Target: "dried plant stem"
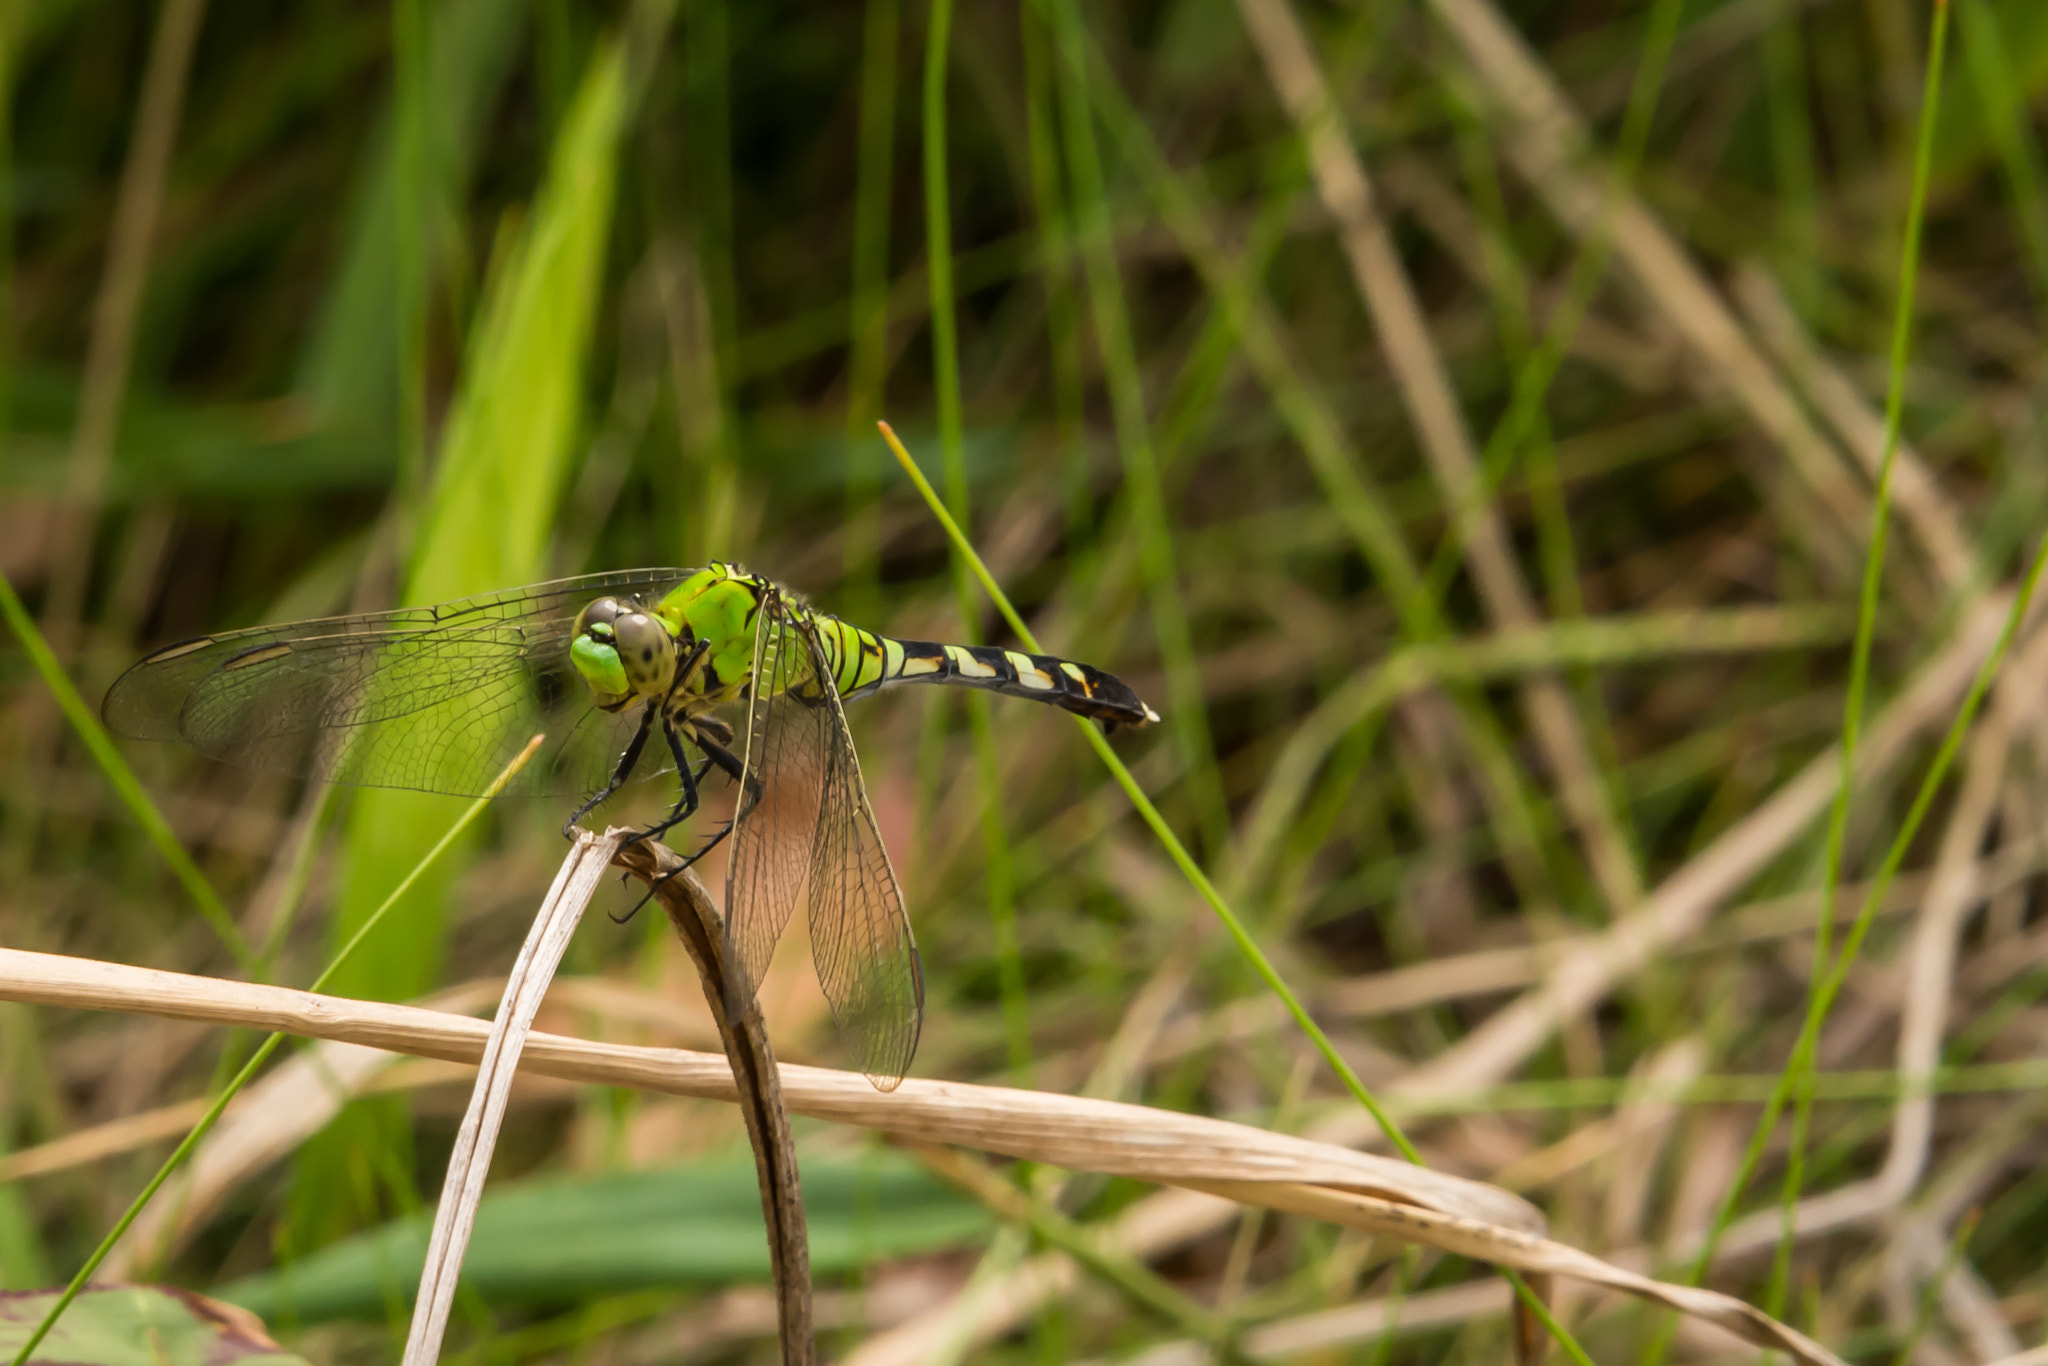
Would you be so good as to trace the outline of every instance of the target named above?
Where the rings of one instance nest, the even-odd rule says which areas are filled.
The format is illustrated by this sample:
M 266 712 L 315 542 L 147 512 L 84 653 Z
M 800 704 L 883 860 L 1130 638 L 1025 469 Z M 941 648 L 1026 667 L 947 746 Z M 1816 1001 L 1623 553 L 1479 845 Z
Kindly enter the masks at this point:
M 722 914 L 696 876 L 668 847 L 645 840 L 618 850 L 612 861 L 649 884 L 693 960 L 735 1080 L 736 1095 L 753 1148 L 778 1307 L 778 1327 L 784 1366 L 809 1366 L 816 1356 L 806 1222 L 794 1145 L 776 1064 L 756 996 L 748 987 L 733 952 Z
M 879 1093 L 861 1075 L 805 1066 L 780 1069 L 790 1108 L 819 1118 L 868 1126 L 924 1142 L 960 1144 L 1054 1165 L 1186 1187 L 1182 1199 L 1202 1202 L 1204 1221 L 1248 1203 L 1305 1213 L 1531 1272 L 1569 1276 L 1649 1298 L 1711 1320 L 1812 1366 L 1840 1366 L 1833 1354 L 1727 1296 L 1651 1282 L 1547 1238 L 1535 1209 L 1504 1190 L 1412 1164 L 1219 1120 L 1139 1106 L 1024 1090 L 907 1079 L 895 1093 Z M 426 1056 L 482 1063 L 491 1030 L 480 1021 L 433 1011 L 0 948 L 0 999 L 252 1024 Z M 585 1081 L 728 1100 L 739 1097 L 729 1062 L 706 1055 L 528 1033 L 520 1060 L 533 1071 Z
M 1210 1118 L 1141 1106 L 1011 1088 L 907 1078 L 894 1093 L 879 1093 L 862 1075 L 822 1068 L 782 1065 L 780 1082 L 791 1111 L 826 1120 L 875 1128 L 928 1142 L 958 1144 L 1078 1169 L 1171 1182 L 1181 1175 L 1221 1179 L 1319 1181 L 1386 1192 L 1467 1216 L 1532 1231 L 1543 1227 L 1534 1206 L 1488 1185 L 1385 1157 Z M 475 1065 L 481 1058 L 490 1027 L 479 1020 L 435 1010 L 0 948 L 0 1000 L 253 1026 Z M 521 1065 L 538 1074 L 685 1096 L 733 1100 L 737 1094 L 728 1061 L 711 1054 L 586 1041 L 534 1031 L 527 1038 Z
M 579 830 L 508 977 L 505 992 L 483 1048 L 476 1082 L 450 1158 L 423 1268 L 404 1357 L 405 1366 L 429 1366 L 438 1359 L 463 1260 L 520 1057 L 536 1013 L 578 923 L 628 831 L 614 828 L 601 837 Z

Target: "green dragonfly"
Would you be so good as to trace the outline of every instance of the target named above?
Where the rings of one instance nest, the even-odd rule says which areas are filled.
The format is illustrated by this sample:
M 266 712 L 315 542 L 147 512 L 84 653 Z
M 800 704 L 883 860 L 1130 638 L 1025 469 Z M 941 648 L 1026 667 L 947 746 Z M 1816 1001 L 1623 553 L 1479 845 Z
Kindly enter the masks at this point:
M 756 988 L 791 914 L 806 905 L 817 975 L 858 1066 L 883 1090 L 893 1089 L 909 1068 L 921 1027 L 924 986 L 896 875 L 876 829 L 841 702 L 907 683 L 976 687 L 1049 703 L 1115 727 L 1153 723 L 1159 716 L 1119 679 L 1085 664 L 1006 650 L 890 639 L 811 608 L 787 588 L 730 564 L 697 569 L 647 569 L 578 577 L 426 607 L 297 622 L 200 637 L 160 648 L 128 669 L 107 693 L 102 714 L 113 732 L 136 739 L 181 740 L 217 760 L 340 783 L 480 795 L 536 731 L 550 737 L 512 790 L 583 798 L 564 831 L 631 780 L 673 772 L 680 791 L 668 814 L 634 838 L 657 838 L 697 810 L 700 785 L 715 766 L 740 786 L 737 815 L 691 858 L 731 834 L 726 920 L 748 990 Z M 743 739 L 716 712 L 745 704 Z

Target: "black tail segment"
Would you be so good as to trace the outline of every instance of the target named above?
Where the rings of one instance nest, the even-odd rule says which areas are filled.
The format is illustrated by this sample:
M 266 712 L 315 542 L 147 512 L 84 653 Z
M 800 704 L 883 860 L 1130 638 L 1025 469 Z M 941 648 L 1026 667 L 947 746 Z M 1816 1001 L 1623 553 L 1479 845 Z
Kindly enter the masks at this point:
M 1125 682 L 1092 666 L 1062 659 L 988 647 L 949 645 L 917 641 L 894 641 L 902 650 L 901 662 L 882 683 L 884 687 L 902 683 L 939 683 L 977 688 L 1048 703 L 1110 725 L 1143 726 L 1160 718 Z M 893 649 L 887 663 L 896 666 Z

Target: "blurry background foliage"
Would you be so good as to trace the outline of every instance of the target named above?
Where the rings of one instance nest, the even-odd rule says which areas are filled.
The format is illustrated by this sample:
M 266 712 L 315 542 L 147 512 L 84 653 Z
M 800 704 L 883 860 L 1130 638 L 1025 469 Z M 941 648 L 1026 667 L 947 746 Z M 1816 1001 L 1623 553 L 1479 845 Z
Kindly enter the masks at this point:
M 211 629 L 427 600 L 594 570 L 736 558 L 871 626 L 915 637 L 1002 639 L 981 604 L 963 621 L 944 542 L 871 433 L 886 414 L 944 486 L 1049 647 L 1118 671 L 1169 715 L 1159 732 L 1119 741 L 1144 782 L 1376 1087 L 1467 1037 L 1516 979 L 1470 975 L 1387 1013 L 1352 978 L 1597 930 L 1694 858 L 1827 746 L 1836 731 L 1870 490 L 1842 411 L 1878 411 L 1927 28 L 1920 0 L 1689 0 L 1656 81 L 1634 85 L 1654 6 L 1625 0 L 1494 0 L 1611 152 L 1643 118 L 1632 199 L 1712 283 L 1794 426 L 1764 424 L 1623 241 L 1582 299 L 1570 281 L 1597 234 L 1556 207 L 1562 180 L 1604 186 L 1607 155 L 1531 175 L 1532 137 L 1456 20 L 1489 0 L 964 4 L 934 68 L 923 0 L 848 3 L 4 0 L 0 20 L 0 565 L 93 698 L 145 646 Z M 1050 711 L 921 692 L 864 704 L 853 719 L 876 809 L 907 886 L 931 990 L 919 1073 L 1097 1091 L 1295 1128 L 1348 1103 L 1250 994 L 1251 980 L 1076 739 Z M 2041 527 L 2041 310 L 2048 305 L 2048 223 L 2038 122 L 2048 88 L 2048 8 L 2033 0 L 1958 0 L 1904 429 L 1966 529 L 1946 550 L 1895 534 L 1876 655 L 1879 706 Z M 1600 1124 L 1606 1107 L 1560 1087 L 1689 1058 L 1711 1072 L 1776 1072 L 1803 1009 L 1810 904 L 1636 974 L 1594 1013 L 1517 1055 L 1518 1110 L 1414 1123 L 1429 1161 L 1489 1177 Z M 93 772 L 11 643 L 0 654 L 0 919 L 8 944 L 200 972 L 239 972 Z M 309 1331 L 317 1357 L 387 1354 L 388 1249 L 437 1182 L 459 1092 L 415 1073 L 399 1093 L 357 1102 L 282 1168 L 260 1172 L 158 1275 L 197 1286 L 252 1285 L 309 1258 L 327 1299 L 370 1321 Z M 303 982 L 448 822 L 452 804 L 404 793 L 333 794 L 135 746 L 132 757 L 279 981 Z M 199 1028 L 0 1009 L 0 1126 L 13 1149 L 200 1094 L 248 1045 Z M 342 989 L 396 1000 L 502 971 L 560 851 L 556 808 L 510 802 L 375 937 Z M 537 1179 L 521 1217 L 575 1221 L 586 1176 L 680 1163 L 733 1180 L 738 1120 L 721 1107 L 534 1087 L 514 1114 L 497 1179 Z M 1967 1170 L 1982 1217 L 1953 1266 L 2030 1342 L 2048 1309 L 2048 1186 L 2026 1092 L 1945 1103 L 1929 1176 Z M 470 1323 L 508 1360 L 607 1338 L 654 1352 L 760 1266 L 723 1231 L 690 1266 L 606 1287 L 602 1261 L 535 1298 L 509 1238 Z M 1618 1160 L 1527 1173 L 1565 1238 L 1612 1249 L 1700 1226 L 1755 1113 L 1695 1106 Z M 990 1235 L 936 1192 L 887 1200 L 835 1175 L 822 1262 L 846 1328 L 950 1293 Z M 1205 1234 L 1160 1269 L 1250 1323 L 1383 1292 L 1390 1251 L 1277 1217 Z M 1404 342 L 1376 324 L 1304 150 L 1277 13 L 1304 31 L 1426 326 Z M 583 930 L 570 969 L 604 987 L 556 1008 L 551 1026 L 624 1039 L 704 1042 L 685 960 L 652 918 Z M 28 1287 L 68 1273 L 162 1152 L 153 1147 L 0 1189 L 0 1282 Z M 1927 1326 L 1878 1272 L 1888 1235 L 1858 1227 L 1801 1247 L 1794 1320 L 1882 1355 Z M 1976 1024 L 1945 1055 L 1959 1064 L 2038 1052 L 2037 904 L 2025 869 L 1991 907 Z M 1443 363 L 1526 607 L 1517 619 L 1450 534 L 1455 486 L 1407 416 L 1422 344 Z M 1174 1330 L 1092 1291 L 1000 1351 L 1022 1361 L 1134 1348 Z M 1823 1066 L 1889 1068 L 1898 924 L 1881 924 Z M 1833 1186 L 1876 1169 L 1889 1103 L 1871 1096 L 1816 1110 L 1805 1182 Z M 786 1057 L 839 1056 L 799 953 L 768 993 Z M 1925 752 L 1859 793 L 1850 876 L 1883 848 Z M 1574 322 L 1535 418 L 1490 441 L 1546 327 Z M 1402 1340 L 1404 1357 L 1493 1359 L 1504 1329 L 1496 1313 Z M 1595 1355 L 1651 1340 L 1654 1318 L 1603 1304 L 1578 1311 Z M 1997 838 L 2017 848 L 2041 799 L 2038 756 L 2011 769 Z M 1814 886 L 1819 826 L 1788 842 L 1750 896 Z M 1106 1221 L 1146 1192 L 1099 1180 L 1063 1188 L 1076 1218 Z M 826 1173 L 868 1160 L 845 1134 L 805 1132 Z M 1411 1267 L 1411 1295 L 1478 1276 L 1451 1259 Z M 1754 1256 L 1713 1274 L 1763 1296 L 1770 1269 Z M 1783 1143 L 1769 1150 L 1747 1203 L 1771 1204 Z M 1802 431 L 1840 467 L 1832 483 L 1799 460 Z M 1559 780 L 1558 744 L 1584 760 L 1579 789 Z M 743 1313 L 709 1355 L 761 1334 Z M 1403 648 L 1407 683 L 1367 687 Z

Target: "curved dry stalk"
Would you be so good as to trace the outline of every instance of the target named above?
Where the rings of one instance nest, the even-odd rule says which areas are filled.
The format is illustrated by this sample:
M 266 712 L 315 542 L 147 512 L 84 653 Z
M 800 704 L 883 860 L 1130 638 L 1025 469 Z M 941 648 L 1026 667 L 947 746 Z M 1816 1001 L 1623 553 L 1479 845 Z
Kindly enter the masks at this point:
M 1302 1182 L 1362 1190 L 1525 1231 L 1539 1231 L 1544 1221 L 1532 1205 L 1491 1186 L 1388 1158 L 1227 1121 L 1122 1103 L 985 1085 L 908 1079 L 893 1093 L 879 1093 L 861 1074 L 788 1064 L 780 1069 L 786 1101 L 794 1112 L 934 1143 L 951 1143 L 1059 1166 L 1175 1185 L 1189 1179 Z M 477 1063 L 489 1028 L 485 1022 L 444 1012 L 11 949 L 0 949 L 0 999 L 73 1008 L 101 1009 L 269 1029 L 457 1062 Z M 527 1038 L 521 1065 L 537 1073 L 584 1082 L 731 1101 L 736 1092 L 726 1059 L 705 1053 L 590 1041 L 537 1032 Z
M 1186 1182 L 1189 1187 L 1234 1200 L 1305 1215 L 1534 1274 L 1564 1276 L 1641 1298 L 1715 1325 L 1755 1345 L 1787 1353 L 1801 1362 L 1839 1364 L 1840 1359 L 1821 1345 L 1738 1299 L 1715 1291 L 1669 1284 L 1617 1267 L 1590 1254 L 1546 1238 L 1357 1193 L 1289 1183 Z
M 1226 1121 L 1121 1103 L 990 1086 L 910 1079 L 893 1093 L 879 1093 L 860 1074 L 793 1065 L 780 1069 L 785 1098 L 795 1112 L 933 1143 L 954 1144 L 1059 1166 L 1183 1187 L 1205 1207 L 1211 1197 L 1327 1218 L 1545 1274 L 1564 1275 L 1651 1298 L 1819 1366 L 1838 1366 L 1828 1351 L 1725 1296 L 1655 1283 L 1544 1237 L 1542 1215 L 1526 1202 L 1496 1187 L 1371 1154 Z M 429 1057 L 473 1063 L 482 1057 L 488 1025 L 430 1010 L 0 948 L 0 998 L 34 1004 L 101 1009 L 273 1029 Z M 520 1061 L 535 1072 L 579 1081 L 732 1101 L 737 1092 L 727 1060 L 702 1053 L 593 1042 L 533 1032 Z
M 723 915 L 694 872 L 674 852 L 656 841 L 643 841 L 616 849 L 611 861 L 647 883 L 691 957 L 736 1082 L 736 1093 L 753 1150 L 778 1308 L 777 1325 L 784 1366 L 808 1366 L 816 1360 L 813 1301 L 806 1220 L 791 1129 L 774 1058 L 758 1000 L 736 960 Z M 732 1005 L 742 1006 L 735 1019 Z
M 159 1203 L 174 1205 L 186 1171 L 216 1171 L 204 1184 L 218 1187 L 181 1219 L 181 1240 L 218 1199 L 252 1173 L 278 1159 L 326 1125 L 349 1099 L 378 1092 L 407 1092 L 469 1079 L 459 1071 L 426 1061 L 407 1064 L 401 1056 L 350 1044 L 323 1042 L 281 1063 L 234 1101 L 180 1175 L 172 1179 Z M 184 1135 L 208 1107 L 203 1098 L 166 1104 L 79 1129 L 0 1157 L 0 1184 L 88 1166 Z M 609 1023 L 645 1026 L 691 1045 L 716 1041 L 716 1028 L 678 1010 L 674 1001 L 608 977 L 556 977 L 547 1000 Z M 412 1004 L 438 1011 L 471 1014 L 497 1000 L 503 986 L 499 979 L 474 979 L 419 998 Z M 151 1211 L 137 1219 L 128 1241 L 148 1243 L 137 1234 L 151 1223 Z M 234 1150 L 234 1157 L 209 1158 L 215 1147 Z M 111 1269 L 123 1256 L 117 1248 L 106 1264 Z M 354 1065 L 359 1055 L 366 1063 L 360 1071 Z M 176 1242 L 156 1254 L 167 1255 Z

